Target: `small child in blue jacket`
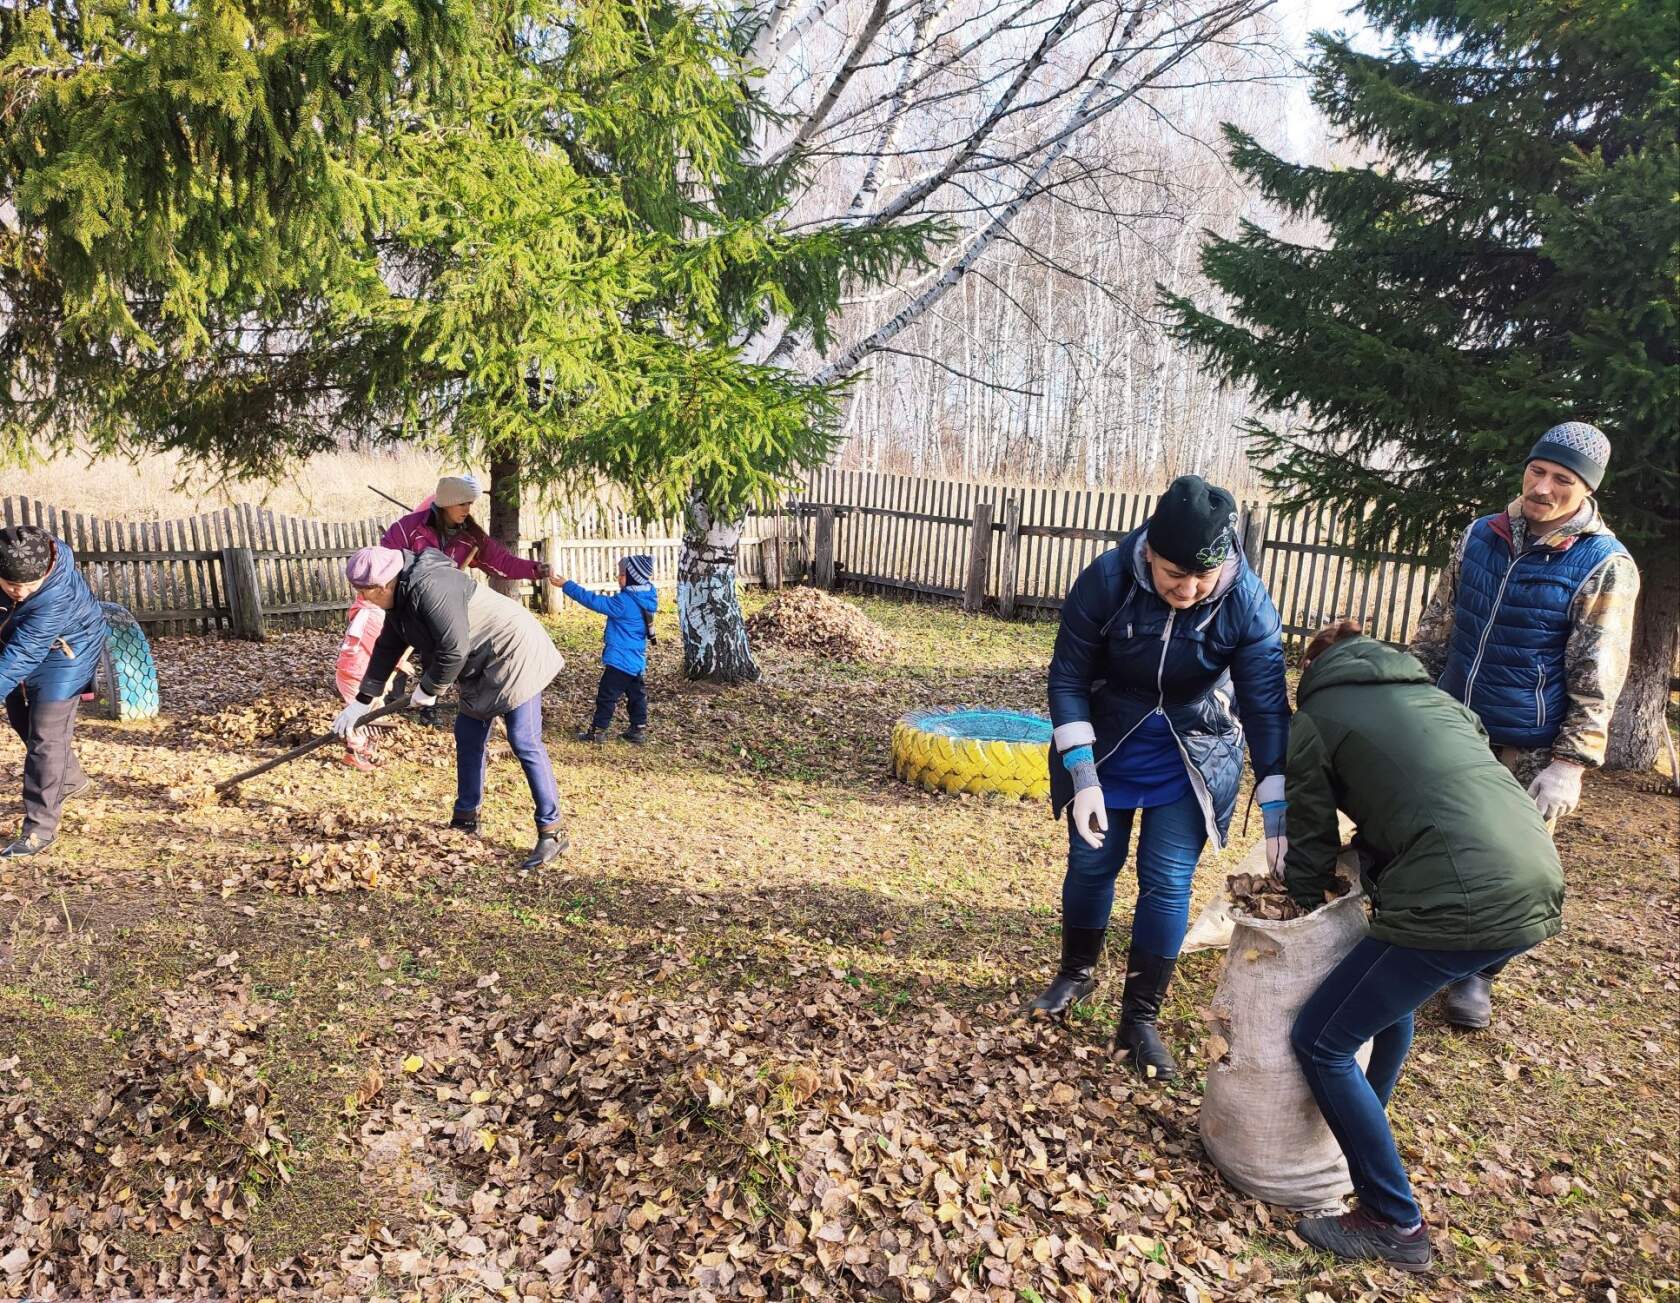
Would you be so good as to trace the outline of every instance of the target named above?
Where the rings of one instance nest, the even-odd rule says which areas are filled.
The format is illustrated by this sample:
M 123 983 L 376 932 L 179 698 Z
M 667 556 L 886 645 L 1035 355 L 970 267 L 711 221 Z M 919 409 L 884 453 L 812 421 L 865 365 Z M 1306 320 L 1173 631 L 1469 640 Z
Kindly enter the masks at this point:
M 603 667 L 593 720 L 576 735 L 584 742 L 600 742 L 610 725 L 620 697 L 627 698 L 629 726 L 622 737 L 635 744 L 645 743 L 648 714 L 645 684 L 646 648 L 653 635 L 653 617 L 657 607 L 657 592 L 652 583 L 653 556 L 636 554 L 621 557 L 618 566 L 619 593 L 603 597 L 568 579 L 552 579 L 568 597 L 588 609 L 606 616 L 602 657 Z

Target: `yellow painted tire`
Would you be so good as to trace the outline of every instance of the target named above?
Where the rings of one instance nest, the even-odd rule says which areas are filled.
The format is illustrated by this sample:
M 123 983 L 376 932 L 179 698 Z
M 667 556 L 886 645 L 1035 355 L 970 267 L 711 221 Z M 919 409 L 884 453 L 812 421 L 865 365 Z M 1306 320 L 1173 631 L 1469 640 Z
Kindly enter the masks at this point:
M 931 791 L 974 794 L 992 793 L 1015 798 L 1047 799 L 1049 795 L 1049 742 L 962 736 L 936 729 L 937 721 L 968 712 L 929 712 L 910 715 L 895 722 L 891 738 L 892 763 L 896 777 Z

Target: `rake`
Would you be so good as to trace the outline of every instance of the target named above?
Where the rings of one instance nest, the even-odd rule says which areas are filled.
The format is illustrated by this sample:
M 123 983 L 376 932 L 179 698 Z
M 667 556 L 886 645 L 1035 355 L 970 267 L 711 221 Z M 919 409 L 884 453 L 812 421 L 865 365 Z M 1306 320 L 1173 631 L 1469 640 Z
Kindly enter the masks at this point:
M 225 792 L 248 780 L 308 754 L 338 739 L 338 735 L 330 732 L 302 744 L 255 767 L 214 784 L 213 791 L 220 793 Z M 407 709 L 409 704 L 406 698 L 401 701 L 380 707 L 362 716 L 356 727 L 361 728 L 384 717 Z

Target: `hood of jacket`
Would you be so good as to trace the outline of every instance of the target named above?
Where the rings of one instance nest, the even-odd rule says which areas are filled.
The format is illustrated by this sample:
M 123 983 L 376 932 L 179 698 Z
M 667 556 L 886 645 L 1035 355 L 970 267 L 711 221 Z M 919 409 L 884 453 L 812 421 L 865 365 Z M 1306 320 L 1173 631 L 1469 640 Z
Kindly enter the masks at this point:
M 1304 702 L 1315 692 L 1327 688 L 1352 684 L 1373 684 L 1432 683 L 1428 673 L 1416 658 L 1365 635 L 1358 635 L 1337 643 L 1320 654 L 1303 673 L 1297 688 L 1297 702 Z

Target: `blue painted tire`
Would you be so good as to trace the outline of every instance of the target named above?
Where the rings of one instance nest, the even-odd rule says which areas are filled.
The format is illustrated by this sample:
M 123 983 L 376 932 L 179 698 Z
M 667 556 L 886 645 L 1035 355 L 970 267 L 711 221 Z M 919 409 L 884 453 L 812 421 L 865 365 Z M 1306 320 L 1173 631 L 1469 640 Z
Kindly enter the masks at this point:
M 99 704 L 105 717 L 120 720 L 150 719 L 157 716 L 161 706 L 156 666 L 143 629 L 126 608 L 117 603 L 101 602 L 110 629 L 98 671 Z

